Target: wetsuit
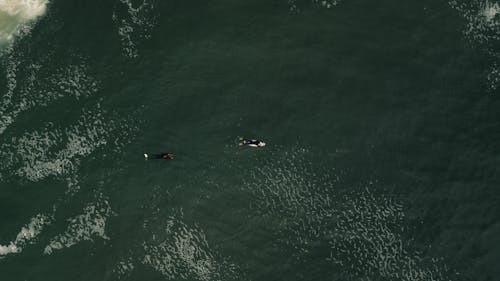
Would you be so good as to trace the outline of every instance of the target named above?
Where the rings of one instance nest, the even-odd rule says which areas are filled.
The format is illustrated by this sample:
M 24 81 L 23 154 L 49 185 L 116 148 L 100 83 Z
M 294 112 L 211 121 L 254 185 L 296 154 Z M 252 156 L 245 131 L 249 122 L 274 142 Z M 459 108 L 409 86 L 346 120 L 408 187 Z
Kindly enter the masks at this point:
M 148 155 L 148 158 L 155 159 L 163 159 L 170 160 L 174 159 L 174 154 L 172 153 L 163 153 L 159 154 L 156 154 Z

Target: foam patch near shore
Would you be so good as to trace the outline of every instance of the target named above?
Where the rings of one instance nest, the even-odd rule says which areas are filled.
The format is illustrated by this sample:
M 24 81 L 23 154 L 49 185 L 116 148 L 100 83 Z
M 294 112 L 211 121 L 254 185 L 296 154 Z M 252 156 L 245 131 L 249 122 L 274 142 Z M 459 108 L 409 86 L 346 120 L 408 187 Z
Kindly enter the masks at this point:
M 16 35 L 26 32 L 30 29 L 30 25 L 38 18 L 46 13 L 48 1 L 46 0 L 0 0 L 0 45 L 12 41 Z

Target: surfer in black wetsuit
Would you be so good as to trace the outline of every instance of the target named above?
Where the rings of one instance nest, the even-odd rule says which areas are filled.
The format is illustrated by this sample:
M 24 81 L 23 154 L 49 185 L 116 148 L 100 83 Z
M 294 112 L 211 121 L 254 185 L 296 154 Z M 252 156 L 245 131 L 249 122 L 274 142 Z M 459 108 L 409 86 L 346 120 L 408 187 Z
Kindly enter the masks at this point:
M 258 147 L 262 147 L 266 145 L 265 142 L 258 140 L 252 140 L 241 138 L 239 138 L 239 146 L 243 146 Z
M 152 155 L 146 154 L 144 154 L 144 157 L 147 159 L 151 158 L 152 159 L 160 159 L 169 160 L 173 160 L 175 156 L 175 154 L 170 152 L 166 152 L 168 153 L 154 154 L 150 154 Z

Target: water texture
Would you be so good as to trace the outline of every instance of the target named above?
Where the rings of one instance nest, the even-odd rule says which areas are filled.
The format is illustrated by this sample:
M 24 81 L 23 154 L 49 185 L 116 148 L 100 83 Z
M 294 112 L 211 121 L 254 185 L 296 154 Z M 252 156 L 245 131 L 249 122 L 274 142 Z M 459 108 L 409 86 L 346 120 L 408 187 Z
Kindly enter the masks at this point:
M 112 0 L 108 1 L 0 0 L 0 280 L 7 280 L 225 280 L 480 281 L 499 280 L 500 241 L 499 100 L 500 77 L 500 2 L 491 0 L 413 1 L 310 0 L 230 1 Z M 267 144 L 264 148 L 238 147 L 238 136 L 263 139 Z M 175 161 L 145 160 L 142 153 L 168 152 L 176 153 Z

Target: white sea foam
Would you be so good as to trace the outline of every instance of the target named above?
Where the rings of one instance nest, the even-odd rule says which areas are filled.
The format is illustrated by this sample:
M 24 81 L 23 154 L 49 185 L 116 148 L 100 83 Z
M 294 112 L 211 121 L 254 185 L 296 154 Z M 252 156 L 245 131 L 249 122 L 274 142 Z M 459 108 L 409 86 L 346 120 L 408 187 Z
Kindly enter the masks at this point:
M 102 112 L 98 110 L 84 111 L 77 124 L 67 130 L 55 129 L 51 123 L 48 123 L 44 130 L 31 132 L 19 137 L 14 145 L 18 151 L 15 151 L 16 158 L 21 165 L 17 170 L 17 175 L 25 178 L 31 181 L 38 181 L 50 176 L 68 176 L 73 174 L 77 169 L 80 159 L 89 155 L 98 148 L 106 144 L 108 140 L 108 129 L 102 117 Z M 63 145 L 65 139 L 65 146 L 56 152 L 52 152 L 55 147 Z
M 0 135 L 10 126 L 12 125 L 20 114 L 36 107 L 49 105 L 52 102 L 65 97 L 72 97 L 78 99 L 90 96 L 96 92 L 98 88 L 97 81 L 87 74 L 88 70 L 84 63 L 80 64 L 72 65 L 57 70 L 47 78 L 42 78 L 41 72 L 48 70 L 40 64 L 35 63 L 25 66 L 20 65 L 21 59 L 18 54 L 7 57 L 7 90 L 0 100 Z M 17 75 L 18 71 L 27 74 L 23 79 L 18 81 Z
M 451 0 L 449 2 L 450 6 L 459 12 L 466 21 L 466 28 L 464 32 L 465 36 L 482 51 L 491 57 L 491 64 L 488 71 L 486 79 L 491 92 L 499 88 L 500 82 L 499 70 L 498 65 L 500 65 L 500 51 L 497 46 L 500 42 L 500 3 L 488 0 L 474 0 L 470 1 L 460 0 Z
M 129 257 L 125 259 L 118 262 L 113 270 L 113 273 L 120 279 L 124 278 L 129 276 L 130 274 L 134 269 L 135 268 L 132 257 Z
M 128 57 L 133 58 L 138 56 L 138 51 L 136 45 L 139 41 L 150 37 L 152 28 L 156 25 L 156 16 L 154 8 L 155 0 L 145 0 L 138 6 L 135 8 L 130 0 L 119 0 L 126 8 L 126 13 L 122 15 L 114 11 L 112 18 L 116 25 L 121 39 L 124 54 Z
M 307 258 L 312 245 L 320 243 L 326 248 L 330 248 L 330 256 L 327 260 L 341 267 L 346 274 L 365 280 L 380 277 L 385 280 L 402 280 L 406 281 L 429 280 L 448 281 L 450 273 L 442 260 L 424 256 L 408 249 L 412 248 L 411 241 L 404 237 L 404 214 L 403 205 L 390 197 L 375 195 L 371 191 L 377 183 L 369 183 L 364 190 L 341 195 L 335 190 L 339 177 L 335 176 L 333 171 L 324 171 L 320 175 L 307 163 L 306 154 L 284 153 L 283 159 L 278 157 L 275 163 L 268 163 L 265 167 L 255 168 L 253 179 L 244 185 L 257 197 L 255 210 L 265 217 L 271 217 L 281 223 L 275 227 L 280 235 L 280 243 L 296 249 L 294 256 L 299 261 Z
M 313 0 L 313 2 L 318 4 L 328 9 L 332 8 L 337 5 L 342 1 L 338 0 Z
M 0 11 L 5 13 L 11 16 L 15 16 L 19 17 L 23 19 L 30 20 L 34 19 L 39 16 L 45 14 L 46 6 L 48 2 L 47 0 L 0 0 Z
M 339 4 L 340 4 L 341 0 L 312 0 L 312 4 L 313 3 L 327 9 L 330 9 Z M 288 2 L 289 10 L 292 12 L 300 12 L 300 8 L 298 4 L 297 5 L 297 0 L 288 0 Z
M 486 1 L 484 5 L 481 10 L 481 12 L 487 22 L 491 23 L 500 12 L 500 5 L 497 3 L 491 3 L 490 1 Z
M 491 90 L 495 90 L 499 88 L 500 84 L 500 61 L 491 66 L 491 67 L 488 74 L 487 79 L 489 83 L 490 87 Z
M 54 217 L 41 214 L 34 216 L 28 224 L 21 228 L 21 231 L 17 235 L 16 239 L 7 245 L 0 245 L 0 258 L 5 255 L 10 254 L 18 253 L 22 252 L 23 248 L 30 243 L 42 232 L 43 228 L 52 222 L 53 218 Z
M 7 127 L 14 121 L 11 115 L 6 112 L 6 108 L 12 105 L 12 100 L 17 84 L 16 76 L 18 67 L 19 67 L 21 60 L 15 57 L 16 53 L 15 54 L 10 46 L 6 53 L 9 55 L 7 59 L 6 70 L 7 89 L 1 98 L 0 109 L 0 135 L 4 132 Z
M 45 14 L 48 2 L 47 0 L 0 0 L 0 44 L 3 43 L 12 41 L 17 34 L 24 33 L 28 31 L 31 25 L 36 19 Z
M 97 238 L 108 240 L 109 238 L 106 234 L 106 225 L 108 218 L 114 214 L 106 197 L 99 193 L 95 202 L 89 203 L 83 210 L 83 214 L 77 216 L 68 220 L 69 225 L 64 233 L 56 236 L 50 242 L 44 249 L 44 254 L 51 254 L 55 251 L 70 247 L 84 241 L 93 241 Z
M 70 175 L 67 179 L 66 177 L 67 184 L 67 188 L 65 194 L 68 197 L 66 198 L 70 198 L 77 193 L 80 189 L 79 181 L 76 175 Z
M 131 247 L 130 254 L 119 261 L 113 271 L 118 279 L 127 278 L 137 265 L 147 266 L 153 269 L 169 280 L 198 280 L 202 281 L 215 280 L 242 280 L 237 276 L 238 266 L 219 256 L 217 252 L 212 249 L 203 230 L 195 224 L 190 226 L 183 221 L 182 210 L 172 210 L 174 215 L 161 216 L 162 211 L 157 202 L 153 199 L 146 207 L 152 211 L 151 217 L 143 222 L 143 229 L 150 237 L 144 241 L 140 242 L 141 248 L 136 250 Z
M 347 196 L 341 205 L 342 209 L 336 219 L 335 229 L 329 233 L 330 238 L 331 255 L 330 259 L 333 263 L 340 264 L 349 271 L 361 276 L 374 274 L 388 280 L 399 280 L 408 281 L 431 280 L 447 281 L 451 279 L 451 274 L 441 258 L 430 257 L 424 257 L 420 253 L 409 251 L 410 242 L 403 237 L 403 229 L 405 215 L 401 204 L 390 198 L 375 196 L 368 187 L 362 192 Z
M 210 250 L 204 233 L 196 227 L 189 227 L 177 219 L 172 217 L 167 220 L 166 227 L 163 234 L 157 235 L 150 241 L 144 244 L 145 255 L 141 262 L 148 265 L 167 277 L 176 279 L 180 278 L 184 279 L 191 278 L 198 280 L 211 280 L 217 272 L 217 266 L 213 255 Z

